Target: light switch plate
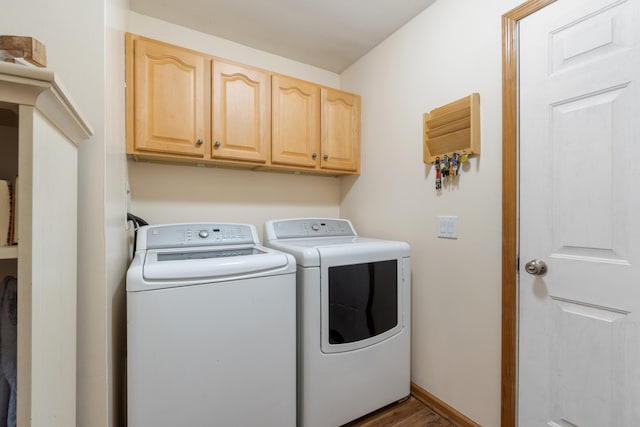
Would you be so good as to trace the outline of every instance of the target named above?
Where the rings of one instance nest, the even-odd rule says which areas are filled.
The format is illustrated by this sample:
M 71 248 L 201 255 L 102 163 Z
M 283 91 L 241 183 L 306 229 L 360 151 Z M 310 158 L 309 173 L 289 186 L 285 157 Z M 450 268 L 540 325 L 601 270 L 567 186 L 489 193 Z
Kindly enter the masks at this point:
M 438 224 L 437 237 L 443 238 L 458 239 L 458 216 L 438 216 Z

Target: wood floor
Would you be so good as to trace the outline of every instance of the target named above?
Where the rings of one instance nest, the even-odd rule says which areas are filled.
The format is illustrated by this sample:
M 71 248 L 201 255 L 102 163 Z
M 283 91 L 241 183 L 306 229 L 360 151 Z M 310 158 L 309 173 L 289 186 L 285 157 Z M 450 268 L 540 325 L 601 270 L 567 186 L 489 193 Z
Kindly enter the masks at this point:
M 369 415 L 344 425 L 343 427 L 457 427 L 457 426 L 434 412 L 428 407 L 411 395 L 406 401 L 388 406 Z

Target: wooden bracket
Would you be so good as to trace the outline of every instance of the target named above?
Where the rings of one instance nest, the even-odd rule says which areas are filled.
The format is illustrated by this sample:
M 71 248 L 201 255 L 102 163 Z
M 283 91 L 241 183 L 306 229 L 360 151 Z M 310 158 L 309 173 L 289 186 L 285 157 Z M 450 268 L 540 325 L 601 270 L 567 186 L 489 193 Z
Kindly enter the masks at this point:
M 480 122 L 479 93 L 472 93 L 471 95 L 460 99 L 423 114 L 423 163 L 434 163 L 437 157 L 442 158 L 444 154 L 448 154 L 465 151 L 467 155 L 480 154 Z

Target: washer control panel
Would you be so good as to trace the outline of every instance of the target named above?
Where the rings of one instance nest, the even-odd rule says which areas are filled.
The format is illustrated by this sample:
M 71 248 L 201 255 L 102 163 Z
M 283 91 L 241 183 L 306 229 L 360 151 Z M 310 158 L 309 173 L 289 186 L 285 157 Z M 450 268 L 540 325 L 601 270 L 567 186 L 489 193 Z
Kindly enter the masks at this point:
M 277 239 L 290 238 L 329 237 L 358 236 L 349 220 L 342 219 L 326 219 L 308 218 L 306 219 L 295 219 L 276 221 L 273 222 L 273 229 Z
M 259 240 L 254 226 L 249 224 L 219 223 L 189 223 L 187 224 L 169 224 L 154 226 L 149 226 L 146 231 L 146 248 L 150 249 L 198 246 L 233 245 L 250 244 L 259 244 Z

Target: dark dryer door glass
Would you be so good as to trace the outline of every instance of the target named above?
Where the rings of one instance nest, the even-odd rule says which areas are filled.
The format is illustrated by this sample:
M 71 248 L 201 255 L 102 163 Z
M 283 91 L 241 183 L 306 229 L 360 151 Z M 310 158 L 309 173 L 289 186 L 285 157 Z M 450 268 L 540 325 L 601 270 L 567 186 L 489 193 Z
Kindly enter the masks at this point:
M 398 288 L 397 259 L 384 261 L 329 267 L 329 344 L 344 344 L 363 340 L 383 333 L 395 327 L 398 323 Z

